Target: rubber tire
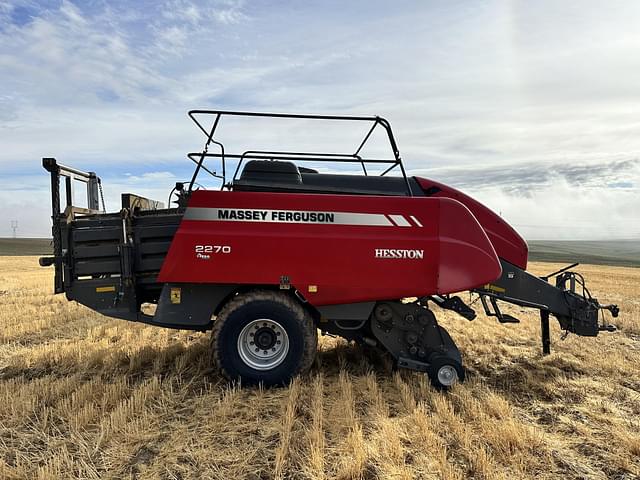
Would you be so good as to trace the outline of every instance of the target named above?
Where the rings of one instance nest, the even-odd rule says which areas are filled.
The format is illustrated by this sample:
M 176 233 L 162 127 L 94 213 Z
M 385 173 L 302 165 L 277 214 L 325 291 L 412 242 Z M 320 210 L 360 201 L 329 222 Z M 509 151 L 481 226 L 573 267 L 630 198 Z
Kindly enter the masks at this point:
M 463 382 L 465 378 L 465 370 L 461 363 L 455 359 L 442 355 L 435 355 L 431 360 L 430 364 L 427 371 L 427 374 L 434 388 L 438 390 L 449 390 L 456 383 Z M 453 366 L 457 372 L 458 378 L 457 382 L 450 386 L 442 384 L 438 379 L 438 370 L 445 365 Z
M 313 364 L 317 350 L 317 329 L 309 313 L 295 300 L 283 293 L 264 290 L 239 295 L 235 297 L 224 306 L 214 322 L 210 342 L 213 364 L 228 380 L 239 381 L 244 385 L 253 385 L 261 383 L 265 386 L 285 386 L 296 375 L 306 373 Z M 256 370 L 245 363 L 239 355 L 237 346 L 238 338 L 243 328 L 250 322 L 260 318 L 268 318 L 278 321 L 286 331 L 289 338 L 289 350 L 283 362 L 269 370 Z

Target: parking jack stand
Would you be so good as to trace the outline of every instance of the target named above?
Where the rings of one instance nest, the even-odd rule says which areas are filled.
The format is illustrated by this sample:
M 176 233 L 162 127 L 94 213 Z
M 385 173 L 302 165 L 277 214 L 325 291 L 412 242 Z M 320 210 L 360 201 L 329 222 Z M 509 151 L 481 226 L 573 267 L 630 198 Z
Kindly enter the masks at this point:
M 549 311 L 545 310 L 540 310 L 541 327 L 542 347 L 544 356 L 550 354 L 550 349 L 551 343 L 550 336 L 549 315 Z

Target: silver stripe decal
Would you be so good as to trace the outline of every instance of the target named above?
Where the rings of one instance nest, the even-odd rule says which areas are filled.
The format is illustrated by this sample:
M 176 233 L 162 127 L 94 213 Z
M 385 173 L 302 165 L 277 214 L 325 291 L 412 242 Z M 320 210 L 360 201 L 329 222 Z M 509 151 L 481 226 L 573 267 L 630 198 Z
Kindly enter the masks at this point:
M 416 223 L 418 227 L 423 227 L 423 226 L 420 222 L 415 216 L 411 215 L 410 218 Z
M 247 222 L 280 223 L 323 224 L 329 224 L 367 226 L 394 226 L 384 214 L 319 211 L 283 210 L 261 209 L 248 209 L 197 207 L 188 207 L 184 215 L 184 220 L 211 221 L 240 221 Z
M 400 215 L 389 215 L 393 222 L 402 227 L 409 227 L 413 226 L 410 223 L 404 216 Z

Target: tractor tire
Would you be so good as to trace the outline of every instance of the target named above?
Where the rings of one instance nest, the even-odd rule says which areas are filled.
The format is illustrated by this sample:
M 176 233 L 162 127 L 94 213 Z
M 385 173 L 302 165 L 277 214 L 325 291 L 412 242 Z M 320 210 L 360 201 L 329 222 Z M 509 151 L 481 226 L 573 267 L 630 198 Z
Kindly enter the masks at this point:
M 253 385 L 261 383 L 265 386 L 279 386 L 288 384 L 294 376 L 307 372 L 313 364 L 317 349 L 317 330 L 313 320 L 307 311 L 298 303 L 286 294 L 265 290 L 238 295 L 224 306 L 214 322 L 210 341 L 213 363 L 226 378 L 233 381 L 239 381 L 244 385 Z
M 465 370 L 461 363 L 457 360 L 444 355 L 434 355 L 431 359 L 427 372 L 432 385 L 438 390 L 448 390 L 453 387 L 456 383 L 464 381 L 465 375 Z

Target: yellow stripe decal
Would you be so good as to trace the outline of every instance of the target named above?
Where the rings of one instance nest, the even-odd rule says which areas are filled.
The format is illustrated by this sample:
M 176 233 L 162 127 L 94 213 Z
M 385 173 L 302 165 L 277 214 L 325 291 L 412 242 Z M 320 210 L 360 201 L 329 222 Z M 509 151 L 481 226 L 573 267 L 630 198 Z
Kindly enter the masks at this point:
M 503 293 L 507 290 L 501 287 L 489 284 L 486 284 L 484 287 L 485 289 L 499 293 Z
M 114 292 L 116 291 L 116 287 L 112 285 L 110 286 L 96 287 L 96 292 L 99 293 L 110 292 Z

